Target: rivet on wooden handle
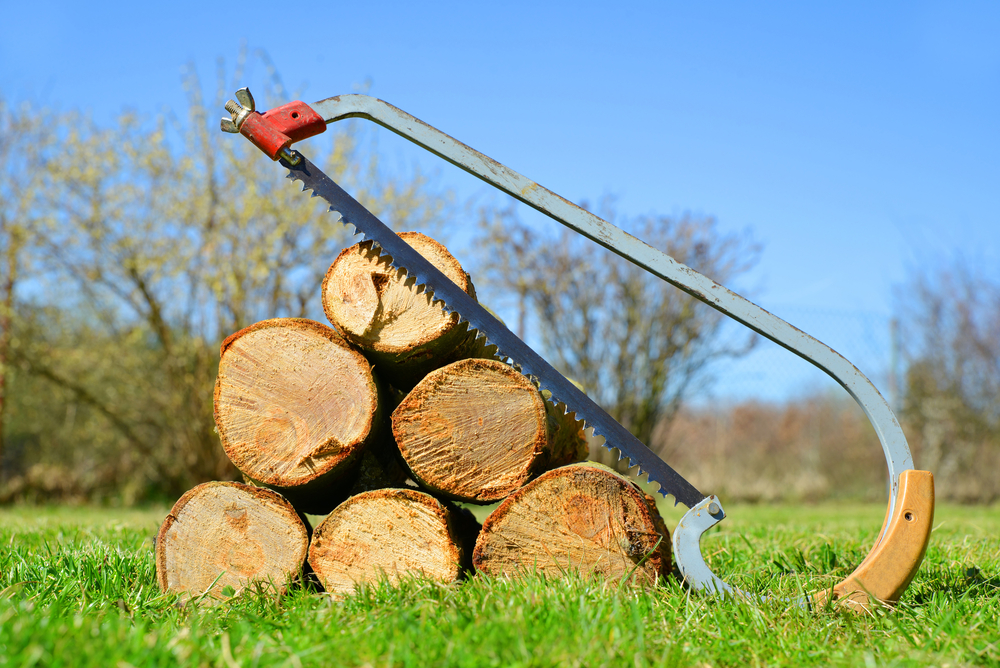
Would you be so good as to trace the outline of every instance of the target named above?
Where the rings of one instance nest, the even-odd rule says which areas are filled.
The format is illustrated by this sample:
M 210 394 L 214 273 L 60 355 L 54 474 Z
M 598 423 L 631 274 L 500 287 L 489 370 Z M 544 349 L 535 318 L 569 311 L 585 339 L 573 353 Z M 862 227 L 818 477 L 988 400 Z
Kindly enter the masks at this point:
M 929 471 L 907 470 L 900 473 L 898 494 L 893 517 L 888 517 L 875 547 L 849 577 L 831 589 L 815 593 L 812 600 L 818 605 L 825 605 L 831 592 L 835 599 L 842 599 L 845 604 L 855 610 L 863 611 L 880 604 L 893 604 L 897 602 L 912 580 L 922 561 L 928 543 L 933 521 L 934 501 L 933 475 Z

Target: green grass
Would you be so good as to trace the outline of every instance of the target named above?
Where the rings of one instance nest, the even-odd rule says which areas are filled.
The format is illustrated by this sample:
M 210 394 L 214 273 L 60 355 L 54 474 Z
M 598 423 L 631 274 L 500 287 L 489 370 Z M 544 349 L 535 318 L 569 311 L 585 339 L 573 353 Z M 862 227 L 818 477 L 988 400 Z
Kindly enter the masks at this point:
M 805 611 L 774 598 L 757 606 L 691 594 L 671 580 L 656 590 L 620 589 L 577 577 L 547 581 L 534 575 L 514 580 L 476 578 L 454 587 L 413 580 L 395 588 L 382 585 L 365 588 L 343 603 L 301 589 L 277 600 L 261 590 L 215 608 L 183 607 L 156 587 L 152 543 L 166 508 L 146 511 L 82 509 L 10 508 L 0 510 L 0 666 L 341 666 L 527 666 L 1000 665 L 1000 509 L 946 507 L 937 509 L 936 526 L 924 565 L 896 610 L 866 616 L 827 610 Z M 740 586 L 756 591 L 792 595 L 845 576 L 863 556 L 881 523 L 884 506 L 834 505 L 731 508 L 722 528 L 705 537 L 704 550 L 714 568 Z

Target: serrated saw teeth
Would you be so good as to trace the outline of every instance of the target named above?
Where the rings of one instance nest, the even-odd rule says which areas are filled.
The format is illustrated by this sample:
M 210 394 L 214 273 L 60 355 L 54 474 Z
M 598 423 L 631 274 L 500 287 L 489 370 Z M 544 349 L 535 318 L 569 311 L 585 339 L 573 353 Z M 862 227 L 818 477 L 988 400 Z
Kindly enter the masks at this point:
M 650 471 L 650 479 L 661 485 L 661 493 L 668 493 L 687 506 L 692 507 L 706 497 L 591 400 L 460 288 L 411 248 L 394 232 L 302 155 L 301 160 L 293 166 L 282 160 L 292 179 L 303 181 L 303 191 L 310 190 L 330 204 L 330 212 L 340 214 L 340 221 L 351 226 L 365 239 L 370 239 L 389 264 L 413 279 L 415 286 L 448 313 L 457 313 L 460 321 L 483 336 L 490 345 L 496 346 L 498 355 L 506 359 L 538 388 L 548 390 L 552 401 L 571 406 L 577 419 L 604 438 L 606 444 L 612 443 L 632 461 L 644 462 L 644 469 Z
M 362 95 L 337 96 L 317 103 L 315 109 L 298 101 L 256 116 L 252 98 L 245 89 L 236 93 L 239 102 L 226 103 L 232 118 L 223 120 L 222 130 L 240 133 L 289 170 L 288 176 L 331 204 L 343 206 L 341 219 L 364 238 L 386 241 L 388 251 L 418 283 L 429 282 L 432 294 L 473 329 L 481 329 L 502 356 L 540 388 L 548 389 L 554 401 L 564 401 L 584 425 L 643 476 L 665 496 L 669 494 L 689 508 L 672 534 L 675 562 L 684 580 L 694 589 L 746 598 L 745 594 L 721 581 L 706 565 L 699 546 L 701 536 L 726 516 L 717 496 L 705 496 L 644 445 L 452 283 L 300 153 L 289 150 L 290 144 L 323 131 L 328 123 L 347 118 L 364 118 L 378 123 L 590 239 L 805 359 L 838 381 L 860 405 L 878 435 L 888 465 L 890 496 L 884 535 L 855 572 L 832 590 L 852 602 L 863 593 L 870 601 L 897 601 L 912 579 L 924 555 L 933 524 L 933 476 L 927 471 L 916 471 L 905 436 L 887 402 L 868 379 L 845 358 L 783 320 L 599 218 L 449 136 L 382 101 Z M 231 106 L 241 107 L 246 113 L 237 113 Z M 854 609 L 868 611 L 863 602 Z

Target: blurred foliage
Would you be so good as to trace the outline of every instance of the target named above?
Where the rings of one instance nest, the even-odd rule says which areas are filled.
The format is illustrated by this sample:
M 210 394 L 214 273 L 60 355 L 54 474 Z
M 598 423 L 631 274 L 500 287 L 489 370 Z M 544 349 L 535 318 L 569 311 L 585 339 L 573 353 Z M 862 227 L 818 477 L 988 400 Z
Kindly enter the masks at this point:
M 811 394 L 780 404 L 749 400 L 731 404 L 684 407 L 678 414 L 670 433 L 670 462 L 691 477 L 699 489 L 719 494 L 721 498 L 757 502 L 819 501 L 826 499 L 861 499 L 877 502 L 885 499 L 886 465 L 881 446 L 873 427 L 856 403 L 844 392 L 835 389 L 827 393 Z
M 0 370 L 0 467 L 7 449 L 3 427 L 10 410 L 10 383 L 13 372 L 11 353 L 15 315 L 15 293 L 21 274 L 30 268 L 29 238 L 33 230 L 41 225 L 42 208 L 39 204 L 43 197 L 44 169 L 54 142 L 52 136 L 45 131 L 51 121 L 50 115 L 25 106 L 13 109 L 0 97 L 0 250 Z
M 349 239 L 348 230 L 328 216 L 317 200 L 305 196 L 247 141 L 218 131 L 224 96 L 207 105 L 200 96 L 201 83 L 192 75 L 184 122 L 170 113 L 151 120 L 124 113 L 113 126 L 104 127 L 79 114 L 0 106 L 4 168 L 0 181 L 0 208 L 5 262 L 0 286 L 15 282 L 2 333 L 7 362 L 2 368 L 8 388 L 0 473 L 0 498 L 62 497 L 134 501 L 176 496 L 198 482 L 235 476 L 214 432 L 212 397 L 221 339 L 263 318 L 321 316 L 320 285 L 328 265 Z M 372 210 L 397 227 L 419 227 L 441 215 L 448 199 L 432 190 L 421 173 L 393 177 L 380 168 L 375 150 L 354 124 L 310 141 L 315 160 Z M 257 98 L 265 103 L 287 96 L 274 75 Z
M 484 213 L 481 224 L 483 243 L 482 270 L 494 290 L 500 287 L 518 300 L 518 333 L 523 339 L 530 314 L 549 360 L 562 372 L 579 383 L 592 398 L 644 443 L 651 443 L 655 429 L 665 432 L 685 397 L 703 381 L 709 362 L 745 354 L 753 347 L 754 335 L 724 341 L 719 335 L 724 316 L 662 280 L 566 228 L 551 240 L 519 220 L 514 209 Z M 756 263 L 760 249 L 748 235 L 723 234 L 711 217 L 684 217 L 648 216 L 618 221 L 610 205 L 604 205 L 603 217 L 720 283 L 730 284 Z M 607 450 L 601 448 L 591 453 L 598 457 Z
M 903 416 L 908 438 L 920 457 L 919 464 L 935 473 L 938 495 L 961 501 L 994 501 L 1000 498 L 1000 384 L 1000 281 L 996 277 L 996 268 L 985 269 L 958 258 L 951 263 L 913 275 L 900 294 L 900 320 L 907 359 Z
M 922 266 L 898 290 L 898 323 L 906 371 L 899 418 L 918 469 L 932 471 L 934 478 L 937 499 L 965 503 L 995 503 L 1000 497 L 1000 345 L 1000 285 L 995 266 L 981 265 L 959 259 L 948 264 Z M 829 393 L 799 397 L 777 405 L 751 401 L 681 410 L 669 434 L 669 461 L 704 489 L 745 501 L 816 500 L 827 498 L 884 499 L 886 466 L 877 434 L 858 405 L 839 389 Z M 654 433 L 653 444 L 664 446 L 663 436 Z

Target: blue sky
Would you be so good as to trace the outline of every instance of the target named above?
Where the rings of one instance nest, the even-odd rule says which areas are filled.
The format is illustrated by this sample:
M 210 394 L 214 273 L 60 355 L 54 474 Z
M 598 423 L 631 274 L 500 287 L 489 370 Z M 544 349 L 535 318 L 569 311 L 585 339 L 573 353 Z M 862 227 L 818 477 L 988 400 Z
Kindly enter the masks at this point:
M 960 255 L 1000 275 L 1000 4 L 967 2 L 807 3 L 527 3 L 316 3 L 296 9 L 292 3 L 74 3 L 42 1 L 5 4 L 0 29 L 0 92 L 8 101 L 29 100 L 58 108 L 86 108 L 100 122 L 127 108 L 150 113 L 183 105 L 182 71 L 191 64 L 211 83 L 220 57 L 233 64 L 241 44 L 266 50 L 288 85 L 308 102 L 351 91 L 369 79 L 370 91 L 574 201 L 614 194 L 623 214 L 698 212 L 715 215 L 724 231 L 750 230 L 765 245 L 760 264 L 748 281 L 757 302 L 837 347 L 835 330 L 815 331 L 794 316 L 816 310 L 890 315 L 894 290 L 914 268 Z M 394 137 L 383 132 L 381 149 L 440 172 L 440 181 L 464 194 L 481 191 L 463 174 L 407 149 Z M 248 79 L 261 81 L 263 68 L 258 62 Z

